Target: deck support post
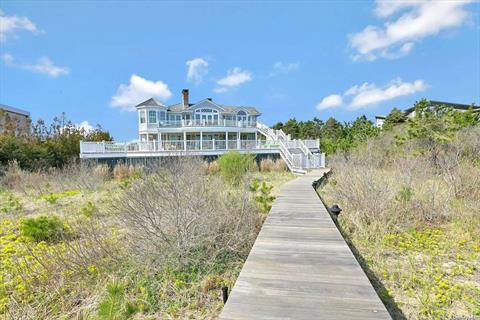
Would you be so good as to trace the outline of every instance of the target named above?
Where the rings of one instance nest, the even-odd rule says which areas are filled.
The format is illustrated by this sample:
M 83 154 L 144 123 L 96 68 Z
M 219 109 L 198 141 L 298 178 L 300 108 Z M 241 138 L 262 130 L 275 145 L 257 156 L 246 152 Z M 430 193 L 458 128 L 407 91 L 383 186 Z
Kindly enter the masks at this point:
M 203 150 L 203 133 L 204 132 L 200 131 L 200 150 Z
M 237 132 L 237 149 L 240 150 L 240 132 Z

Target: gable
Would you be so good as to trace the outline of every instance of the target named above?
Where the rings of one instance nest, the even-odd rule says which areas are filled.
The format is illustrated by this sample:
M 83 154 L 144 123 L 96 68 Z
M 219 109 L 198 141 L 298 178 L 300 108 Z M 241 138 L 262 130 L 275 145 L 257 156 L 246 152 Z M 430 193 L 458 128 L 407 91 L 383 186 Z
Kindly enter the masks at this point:
M 194 111 L 197 109 L 201 109 L 205 108 L 217 110 L 217 111 L 221 112 L 225 111 L 224 109 L 217 104 L 212 101 L 208 99 L 205 99 L 193 105 L 186 109 L 184 110 Z

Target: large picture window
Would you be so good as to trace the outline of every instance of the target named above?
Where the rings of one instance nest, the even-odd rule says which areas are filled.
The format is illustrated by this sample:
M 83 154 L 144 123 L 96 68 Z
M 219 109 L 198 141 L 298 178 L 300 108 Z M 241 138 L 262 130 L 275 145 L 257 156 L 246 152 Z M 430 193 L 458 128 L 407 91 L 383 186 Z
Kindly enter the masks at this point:
M 157 121 L 157 112 L 155 111 L 149 111 L 149 123 L 156 123 Z

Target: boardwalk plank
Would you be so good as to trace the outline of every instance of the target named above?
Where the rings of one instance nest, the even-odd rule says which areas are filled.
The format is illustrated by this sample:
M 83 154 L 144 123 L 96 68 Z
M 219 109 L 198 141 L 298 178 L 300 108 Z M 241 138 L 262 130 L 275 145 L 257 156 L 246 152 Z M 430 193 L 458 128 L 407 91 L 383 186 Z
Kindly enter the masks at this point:
M 342 237 L 311 185 L 313 181 L 319 178 L 323 172 L 313 171 L 287 183 L 282 187 L 247 259 L 220 317 L 222 319 L 275 319 L 390 319 L 389 315 L 360 266 Z

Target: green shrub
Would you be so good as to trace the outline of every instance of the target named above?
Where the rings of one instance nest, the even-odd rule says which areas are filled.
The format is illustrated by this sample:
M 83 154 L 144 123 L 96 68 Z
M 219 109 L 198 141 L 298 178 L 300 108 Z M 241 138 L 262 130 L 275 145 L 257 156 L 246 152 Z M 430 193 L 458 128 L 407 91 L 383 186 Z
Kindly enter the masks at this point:
M 222 176 L 229 182 L 234 185 L 238 185 L 247 172 L 249 172 L 253 166 L 253 162 L 255 156 L 251 154 L 241 154 L 235 151 L 230 151 L 218 158 L 218 163 Z
M 268 185 L 264 180 L 261 184 L 256 178 L 250 185 L 250 190 L 256 195 L 254 196 L 257 206 L 261 213 L 267 214 L 270 210 L 275 199 L 276 198 L 270 194 L 273 188 L 273 185 Z
M 97 210 L 97 208 L 92 201 L 88 201 L 85 205 L 80 208 L 80 214 L 90 219 Z
M 33 241 L 39 242 L 43 241 L 50 242 L 54 242 L 60 240 L 62 236 L 67 233 L 67 229 L 65 224 L 61 221 L 59 217 L 54 216 L 50 217 L 46 216 L 41 216 L 36 218 L 30 218 L 22 220 L 20 224 L 20 234 L 25 237 Z
M 16 213 L 22 210 L 24 208 L 23 207 L 18 197 L 16 197 L 13 193 L 7 192 L 7 193 L 0 195 L 0 212 L 7 213 L 7 214 Z
M 46 201 L 51 204 L 55 204 L 59 198 L 60 199 L 69 196 L 73 196 L 78 194 L 82 191 L 78 189 L 74 189 L 72 190 L 68 190 L 63 192 L 57 193 L 53 193 L 46 195 L 41 196 L 40 198 Z
M 125 286 L 121 284 L 116 281 L 114 281 L 107 285 L 107 295 L 100 303 L 98 309 L 98 313 L 99 319 L 112 320 L 128 319 L 139 310 L 137 306 L 134 302 L 125 301 Z

